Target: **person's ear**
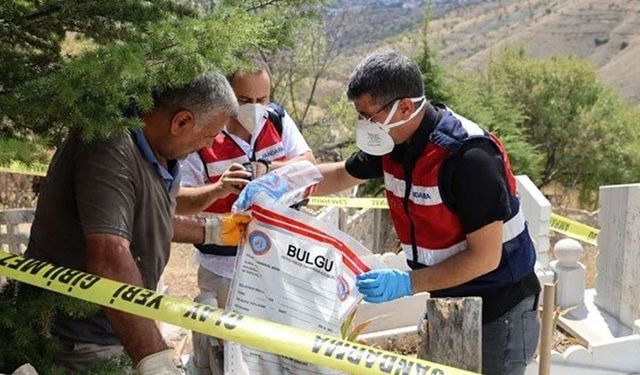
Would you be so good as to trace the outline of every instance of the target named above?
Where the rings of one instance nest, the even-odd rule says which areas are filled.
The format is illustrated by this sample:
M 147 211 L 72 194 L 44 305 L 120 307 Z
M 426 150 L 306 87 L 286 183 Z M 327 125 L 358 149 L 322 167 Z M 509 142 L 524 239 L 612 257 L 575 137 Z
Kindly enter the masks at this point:
M 170 133 L 173 135 L 178 135 L 182 134 L 186 131 L 193 129 L 195 125 L 195 118 L 192 112 L 187 110 L 180 110 L 174 114 L 171 120 L 170 129 Z
M 414 112 L 415 108 L 415 104 L 411 99 L 407 98 L 403 98 L 398 105 L 398 112 L 400 112 L 402 118 L 405 119 L 409 117 Z

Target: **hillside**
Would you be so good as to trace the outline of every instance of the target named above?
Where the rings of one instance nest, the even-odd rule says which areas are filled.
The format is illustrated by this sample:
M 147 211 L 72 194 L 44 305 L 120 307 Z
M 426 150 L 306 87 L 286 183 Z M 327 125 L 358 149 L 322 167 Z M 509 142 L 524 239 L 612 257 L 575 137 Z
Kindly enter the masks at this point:
M 477 4 L 496 2 L 496 0 L 337 0 L 325 7 L 324 11 L 330 20 L 331 26 L 340 28 L 340 45 L 344 48 L 357 50 L 364 46 L 374 45 L 380 41 L 391 38 L 420 26 L 424 18 L 426 9 L 429 5 L 433 13 L 437 15 L 442 15 L 451 10 Z
M 523 45 L 531 55 L 538 57 L 572 54 L 588 59 L 598 67 L 602 81 L 618 88 L 622 95 L 637 103 L 640 102 L 640 50 L 640 1 L 612 0 L 608 1 L 586 0 L 501 0 L 445 9 L 435 13 L 430 29 L 430 39 L 438 51 L 442 61 L 448 64 L 459 64 L 463 69 L 472 71 L 482 69 L 494 54 L 499 52 L 505 45 L 516 44 Z M 351 66 L 368 51 L 381 46 L 389 46 L 409 54 L 415 54 L 420 44 L 416 41 L 420 31 L 419 25 L 414 25 L 403 32 L 380 41 L 371 43 L 355 50 L 343 59 L 345 64 Z M 412 11 L 424 13 L 423 8 L 417 8 Z

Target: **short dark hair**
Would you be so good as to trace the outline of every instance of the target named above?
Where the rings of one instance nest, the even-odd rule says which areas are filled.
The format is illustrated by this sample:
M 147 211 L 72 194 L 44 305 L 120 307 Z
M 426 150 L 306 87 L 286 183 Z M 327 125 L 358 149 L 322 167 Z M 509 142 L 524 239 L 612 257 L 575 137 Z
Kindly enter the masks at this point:
M 186 109 L 199 114 L 225 113 L 231 116 L 236 116 L 238 111 L 238 104 L 232 89 L 224 76 L 220 73 L 216 71 L 210 71 L 199 76 L 190 83 L 181 87 L 169 88 L 154 93 L 154 108 L 169 111 L 176 111 L 182 109 Z
M 353 100 L 365 94 L 370 94 L 376 104 L 385 104 L 397 99 L 409 97 L 420 97 L 424 95 L 424 87 L 420 70 L 414 62 L 407 57 L 392 50 L 387 49 L 373 52 L 357 65 L 350 77 L 347 92 L 348 100 Z

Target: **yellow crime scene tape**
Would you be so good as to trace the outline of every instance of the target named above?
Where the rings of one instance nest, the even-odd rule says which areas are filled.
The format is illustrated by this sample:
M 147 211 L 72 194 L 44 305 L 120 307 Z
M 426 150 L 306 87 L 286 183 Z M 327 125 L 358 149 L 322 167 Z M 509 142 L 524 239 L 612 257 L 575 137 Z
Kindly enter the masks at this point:
M 550 228 L 557 232 L 581 241 L 597 246 L 597 238 L 600 230 L 559 215 L 552 213 L 550 221 Z
M 332 206 L 350 208 L 372 208 L 387 209 L 389 208 L 388 203 L 386 198 L 357 198 L 343 197 L 313 196 L 308 198 L 309 200 L 308 204 L 316 206 Z
M 562 216 L 552 213 L 550 221 L 550 228 L 557 232 L 572 238 L 597 246 L 597 237 L 600 230 Z M 359 198 L 337 197 L 310 197 L 308 204 L 316 206 L 333 206 L 349 208 L 371 208 L 388 209 L 389 207 L 386 198 Z
M 95 275 L 0 251 L 0 274 L 18 281 L 103 306 L 151 319 L 168 323 L 222 339 L 236 342 L 259 350 L 350 373 L 362 375 L 377 374 L 426 375 L 462 375 L 474 373 L 374 348 L 325 335 L 303 330 L 229 311 L 162 294 L 146 289 L 103 278 Z

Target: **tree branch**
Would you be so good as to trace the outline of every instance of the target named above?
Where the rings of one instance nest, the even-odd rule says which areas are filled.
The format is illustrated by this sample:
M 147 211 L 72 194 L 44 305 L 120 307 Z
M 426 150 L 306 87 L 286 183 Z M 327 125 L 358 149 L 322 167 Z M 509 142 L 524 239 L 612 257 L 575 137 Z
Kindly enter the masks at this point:
M 303 123 L 305 122 L 308 112 L 314 97 L 318 82 L 320 78 L 321 73 L 315 73 L 311 89 L 307 99 L 303 113 L 300 122 Z
M 326 144 L 316 149 L 316 153 L 324 153 L 328 151 L 332 151 L 332 150 L 346 146 L 353 142 L 349 139 L 345 139 L 347 140 L 338 141 Z
M 249 11 L 256 11 L 267 7 L 268 6 L 276 4 L 280 2 L 282 0 L 269 0 L 269 1 L 262 3 L 258 3 L 260 4 L 252 6 L 246 9 Z
M 300 122 L 300 119 L 298 115 L 298 111 L 295 102 L 295 95 L 294 88 L 293 75 L 292 70 L 289 70 L 288 75 L 288 84 L 291 108 L 292 108 L 292 113 L 296 120 L 296 122 L 300 131 L 302 131 L 304 124 Z
M 58 5 L 54 5 L 47 9 L 42 10 L 23 16 L 24 17 L 20 18 L 28 23 L 34 22 L 39 20 L 50 16 L 61 11 L 62 7 Z

